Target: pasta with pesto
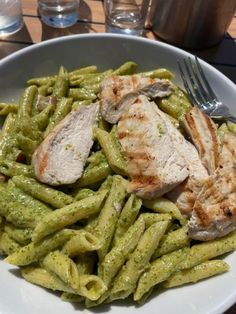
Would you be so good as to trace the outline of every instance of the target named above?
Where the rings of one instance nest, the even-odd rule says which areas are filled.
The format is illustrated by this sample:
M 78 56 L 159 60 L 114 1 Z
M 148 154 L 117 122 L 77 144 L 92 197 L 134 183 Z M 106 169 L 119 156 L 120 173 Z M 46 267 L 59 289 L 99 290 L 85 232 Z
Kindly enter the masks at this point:
M 88 308 L 130 297 L 136 302 L 141 303 L 147 300 L 155 288 L 167 289 L 199 281 L 229 271 L 229 265 L 221 258 L 224 254 L 236 250 L 236 230 L 218 238 L 204 242 L 195 242 L 188 233 L 188 225 L 189 219 L 166 194 L 150 199 L 140 196 L 139 192 L 144 187 L 145 192 L 151 186 L 156 184 L 154 174 L 147 173 L 143 177 L 140 169 L 146 171 L 148 162 L 154 160 L 145 149 L 138 155 L 133 151 L 136 141 L 142 140 L 147 132 L 133 137 L 134 142 L 128 142 L 129 154 L 125 154 L 121 141 L 130 135 L 130 128 L 120 133 L 119 122 L 111 123 L 99 112 L 92 133 L 92 145 L 84 163 L 81 176 L 72 184 L 48 184 L 40 180 L 34 171 L 32 157 L 40 145 L 53 134 L 64 120 L 74 112 L 95 104 L 100 101 L 102 84 L 111 78 L 130 78 L 133 83 L 140 77 L 145 80 L 162 80 L 171 85 L 171 93 L 163 97 L 159 96 L 152 98 L 152 106 L 158 107 L 168 118 L 172 126 L 181 132 L 182 118 L 191 110 L 192 105 L 185 92 L 172 81 L 174 74 L 166 68 L 153 69 L 138 73 L 138 65 L 132 61 L 128 61 L 116 68 L 100 71 L 98 66 L 92 65 L 69 70 L 61 66 L 58 72 L 49 76 L 32 78 L 27 81 L 27 85 L 18 102 L 0 102 L 0 115 L 6 117 L 0 135 L 0 253 L 6 262 L 19 267 L 23 278 L 29 282 L 56 292 L 63 301 L 82 304 Z M 116 90 L 115 96 L 109 100 L 116 114 L 122 101 L 140 95 L 140 91 L 133 90 L 131 94 L 122 99 L 120 90 Z M 219 138 L 223 141 L 225 134 L 236 134 L 236 126 L 228 121 L 218 126 Z M 43 174 L 49 157 L 46 152 L 40 170 Z M 62 173 L 63 158 L 57 158 L 58 172 Z M 155 125 L 157 135 L 161 138 L 163 130 L 161 126 Z M 70 144 L 65 147 L 61 144 L 60 150 L 74 151 Z M 129 161 L 136 158 L 140 161 L 130 166 Z M 144 87 L 140 89 L 146 96 L 150 91 Z M 136 114 L 134 119 L 140 121 L 145 117 Z M 137 190 L 129 188 L 131 180 Z M 83 159 L 78 151 L 76 158 Z M 105 93 L 110 91 L 107 85 Z

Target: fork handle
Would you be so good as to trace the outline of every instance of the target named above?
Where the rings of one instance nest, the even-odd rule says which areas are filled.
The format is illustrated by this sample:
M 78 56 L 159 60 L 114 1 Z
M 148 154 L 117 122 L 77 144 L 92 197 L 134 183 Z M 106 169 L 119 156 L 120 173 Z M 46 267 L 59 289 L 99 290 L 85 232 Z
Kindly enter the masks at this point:
M 226 119 L 234 123 L 236 123 L 236 117 L 235 117 L 231 115 L 227 116 L 226 115 Z
M 231 115 L 226 115 L 222 116 L 218 115 L 218 116 L 211 115 L 211 119 L 212 118 L 217 121 L 217 120 L 220 121 L 218 120 L 223 121 L 227 121 L 227 120 L 231 122 L 236 123 L 236 117 L 235 117 Z

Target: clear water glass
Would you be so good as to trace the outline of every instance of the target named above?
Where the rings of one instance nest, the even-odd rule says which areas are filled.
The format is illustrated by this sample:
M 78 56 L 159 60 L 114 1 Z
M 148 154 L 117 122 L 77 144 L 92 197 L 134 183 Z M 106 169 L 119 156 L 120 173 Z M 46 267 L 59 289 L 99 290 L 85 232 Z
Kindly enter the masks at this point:
M 149 4 L 149 0 L 104 0 L 104 5 L 106 17 L 106 26 L 108 32 L 117 33 L 121 33 L 135 35 L 142 35 L 147 14 Z
M 23 22 L 22 10 L 21 1 L 19 0 L 0 0 L 0 36 L 3 36 L 10 35 L 20 30 L 24 23 Z
M 78 13 L 79 1 L 77 0 L 42 0 L 38 0 L 38 6 L 42 21 L 47 25 L 52 27 L 59 28 L 65 28 L 73 25 L 77 22 L 78 18 Z

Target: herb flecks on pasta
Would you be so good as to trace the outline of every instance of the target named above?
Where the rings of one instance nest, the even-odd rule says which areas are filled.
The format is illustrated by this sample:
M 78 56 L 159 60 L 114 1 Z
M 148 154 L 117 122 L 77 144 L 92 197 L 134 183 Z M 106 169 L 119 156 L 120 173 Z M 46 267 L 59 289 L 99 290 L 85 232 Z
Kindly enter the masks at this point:
M 136 62 L 128 61 L 116 69 L 108 69 L 99 71 L 97 66 L 91 65 L 69 71 L 62 66 L 57 73 L 50 76 L 32 78 L 27 81 L 27 85 L 18 102 L 0 102 L 0 115 L 6 116 L 0 138 L 0 254 L 5 257 L 6 262 L 20 267 L 22 276 L 25 280 L 58 293 L 63 301 L 74 303 L 80 303 L 89 308 L 118 299 L 124 299 L 130 296 L 139 303 L 144 302 L 155 287 L 167 289 L 194 282 L 229 271 L 227 263 L 219 258 L 224 254 L 236 250 L 236 231 L 216 240 L 194 243 L 188 234 L 188 218 L 184 216 L 174 202 L 162 196 L 149 200 L 138 197 L 134 191 L 129 191 L 130 177 L 135 168 L 130 169 L 129 161 L 133 158 L 131 146 L 129 154 L 124 154 L 121 142 L 129 132 L 119 132 L 118 123 L 109 123 L 99 112 L 91 139 L 91 149 L 80 178 L 73 184 L 63 184 L 56 187 L 40 182 L 35 174 L 31 159 L 36 149 L 63 121 L 71 113 L 96 103 L 100 97 L 102 83 L 109 82 L 109 77 L 118 77 L 128 84 L 140 84 L 138 94 L 135 90 L 125 100 L 143 93 L 152 97 L 156 84 L 163 83 L 164 95 L 154 96 L 155 105 L 161 109 L 174 127 L 182 131 L 181 123 L 185 113 L 191 111 L 192 105 L 184 92 L 171 81 L 174 76 L 169 70 L 162 68 L 139 72 Z M 231 123 L 223 123 L 218 129 L 219 138 L 223 141 L 224 135 L 236 133 L 236 126 Z M 125 102 L 118 102 L 123 91 L 117 89 L 111 100 L 115 100 L 113 113 L 126 106 Z M 164 131 L 163 126 L 158 124 L 155 128 L 157 136 L 162 137 Z M 143 153 L 139 157 L 143 162 L 142 169 L 151 158 Z M 143 82 L 152 82 L 152 88 L 144 89 Z M 63 158 L 58 158 L 59 171 L 62 172 Z M 63 150 L 76 152 L 70 143 Z M 45 154 L 41 172 L 48 161 Z M 136 120 L 142 120 L 142 116 L 135 116 Z M 136 184 L 141 179 L 136 176 Z M 150 175 L 148 183 L 153 182 Z M 105 92 L 109 91 L 109 83 Z

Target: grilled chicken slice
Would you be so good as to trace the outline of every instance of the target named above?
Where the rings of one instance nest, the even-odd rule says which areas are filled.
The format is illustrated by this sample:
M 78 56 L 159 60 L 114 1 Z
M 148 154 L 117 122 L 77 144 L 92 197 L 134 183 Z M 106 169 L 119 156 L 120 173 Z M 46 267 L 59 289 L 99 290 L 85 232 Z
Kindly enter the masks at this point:
M 172 85 L 169 80 L 163 79 L 152 78 L 143 76 L 136 74 L 138 75 L 115 76 L 110 76 L 104 79 L 101 85 L 100 102 L 101 113 L 103 118 L 110 123 L 114 124 L 119 120 L 121 116 L 124 111 L 129 105 L 133 103 L 137 96 L 141 94 L 151 98 L 164 97 L 170 95 L 173 90 Z
M 32 163 L 36 178 L 40 181 L 52 185 L 71 184 L 81 177 L 85 163 L 93 143 L 93 127 L 96 126 L 99 109 L 98 103 L 87 106 L 82 106 L 77 110 L 72 112 L 67 116 L 54 128 L 40 145 L 34 153 L 32 159 Z
M 225 134 L 223 145 L 219 160 L 219 166 L 214 173 L 205 183 L 195 202 L 191 219 L 190 218 L 188 233 L 193 239 L 205 241 L 223 236 L 235 229 L 236 229 L 236 137 L 231 134 Z
M 219 156 L 221 148 L 220 142 L 217 133 L 216 125 L 215 124 L 210 117 L 203 113 L 195 106 L 190 112 L 186 113 L 183 121 L 185 129 L 191 138 L 197 149 L 201 160 L 210 175 L 214 173 L 215 169 L 219 166 Z
M 123 152 L 127 159 L 128 167 L 128 171 L 131 181 L 128 186 L 128 190 L 137 194 L 140 198 L 153 199 L 166 193 L 185 180 L 188 175 L 188 171 L 186 163 L 184 159 L 176 148 L 176 144 L 173 140 L 179 136 L 182 140 L 178 140 L 177 146 L 181 146 L 181 141 L 185 141 L 183 137 L 178 130 L 169 126 L 172 125 L 168 117 L 158 109 L 155 103 L 150 102 L 146 96 L 140 95 L 136 99 L 123 114 L 120 119 L 118 125 L 118 135 L 122 148 Z
M 191 143 L 186 141 L 184 149 L 185 157 L 186 162 L 188 166 L 189 174 L 188 178 L 182 183 L 168 193 L 167 197 L 176 204 L 176 205 L 180 210 L 182 214 L 189 216 L 191 215 L 196 198 L 201 189 L 203 185 L 209 177 L 208 173 L 206 169 L 203 165 L 196 149 Z

